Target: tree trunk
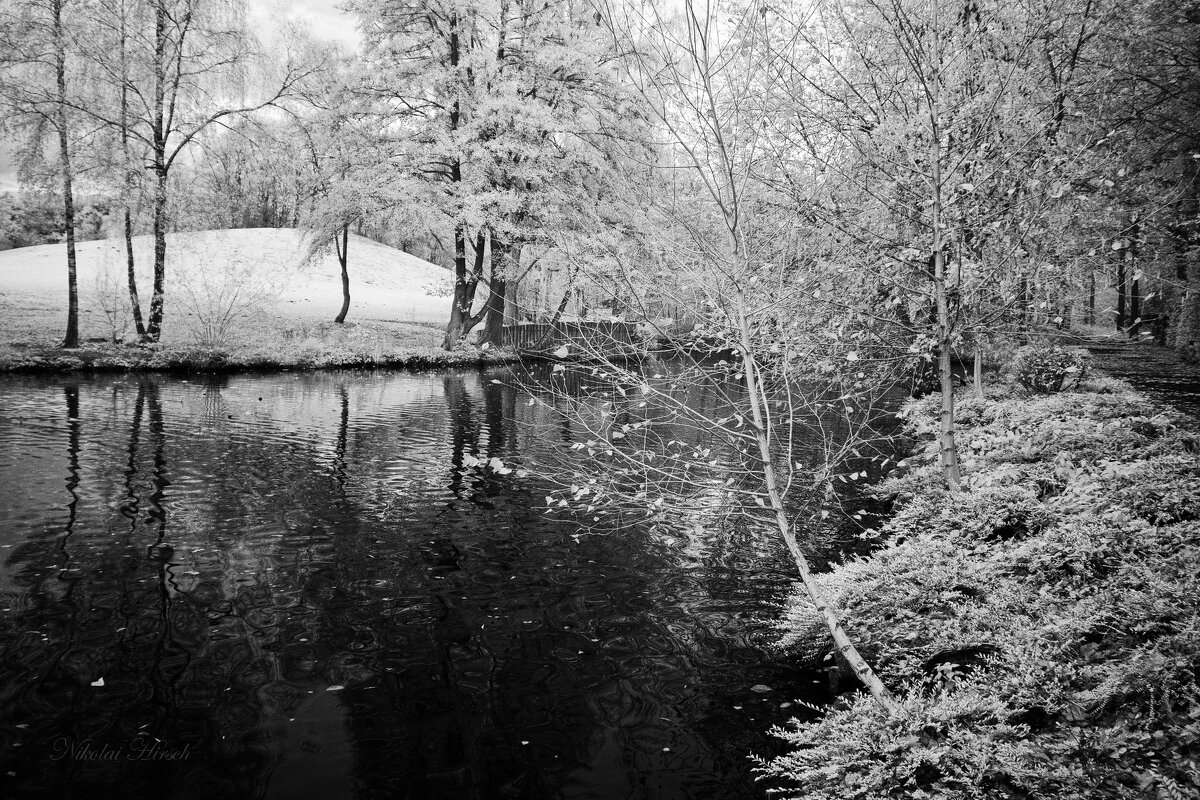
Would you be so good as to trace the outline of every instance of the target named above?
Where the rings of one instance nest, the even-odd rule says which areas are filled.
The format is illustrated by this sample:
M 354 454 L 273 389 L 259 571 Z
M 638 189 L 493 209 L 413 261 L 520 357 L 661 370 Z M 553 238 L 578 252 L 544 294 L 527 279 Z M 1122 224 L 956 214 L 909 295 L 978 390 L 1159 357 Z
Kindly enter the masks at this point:
M 473 299 L 473 289 L 467 269 L 465 227 L 463 222 L 456 223 L 454 235 L 455 249 L 454 267 L 455 275 L 454 292 L 452 302 L 451 316 L 447 326 L 443 344 L 444 350 L 453 350 L 469 331 L 468 325 L 470 316 L 470 310 Z
M 1116 315 L 1116 328 L 1118 332 L 1124 332 L 1127 324 L 1126 307 L 1126 292 L 1127 288 L 1125 254 L 1121 252 L 1117 258 L 1116 269 L 1117 308 Z
M 565 312 L 574 293 L 574 286 L 575 276 L 578 269 L 578 265 L 572 265 L 568 272 L 567 279 L 567 284 L 559 303 L 555 311 L 549 321 L 557 324 Z
M 167 185 L 168 175 L 167 168 L 156 165 L 156 179 L 154 203 L 153 235 L 154 239 L 154 263 L 153 290 L 146 333 L 146 339 L 151 342 L 160 341 L 164 310 L 165 269 L 167 250 L 166 234 L 167 218 Z
M 334 240 L 341 271 L 341 279 L 343 299 L 340 311 L 334 320 L 335 324 L 344 324 L 350 305 L 350 287 L 348 271 L 348 246 L 349 224 L 343 226 L 340 243 L 335 235 Z
M 55 0 L 52 4 L 57 94 L 56 120 L 60 153 L 67 255 L 68 281 L 68 305 L 66 331 L 62 344 L 63 348 L 76 348 L 79 344 L 78 314 L 79 310 L 75 240 L 75 221 L 72 174 L 67 127 L 66 98 L 65 40 L 62 28 L 63 0 Z
M 758 376 L 744 295 L 739 289 L 737 296 L 738 319 L 744 381 L 760 457 L 762 461 L 764 485 L 768 495 L 775 525 L 794 560 L 806 592 L 834 640 L 836 649 L 877 702 L 891 715 L 899 710 L 894 698 L 859 652 L 843 626 L 838 612 L 814 578 L 810 566 L 799 545 L 786 511 L 775 474 L 769 440 L 770 432 L 763 410 L 766 400 Z
M 505 320 L 507 295 L 507 260 L 511 249 L 508 244 L 501 244 L 493 237 L 491 244 L 491 279 L 489 287 L 489 294 L 484 310 L 485 316 L 481 342 L 493 347 L 503 346 L 503 325 Z
M 977 342 L 974 350 L 973 377 L 974 392 L 977 399 L 984 400 L 982 360 L 982 342 Z
M 931 91 L 932 102 L 930 111 L 931 133 L 932 196 L 930 205 L 932 242 L 931 262 L 934 298 L 936 306 L 936 331 L 938 374 L 941 398 L 939 425 L 939 460 L 947 487 L 951 493 L 961 492 L 961 473 L 955 435 L 954 387 L 951 358 L 952 338 L 952 326 L 946 280 L 945 258 L 943 250 L 942 208 L 941 131 L 938 115 L 940 77 L 936 68 L 932 76 Z M 1029 305 L 1026 299 L 1027 285 L 1026 276 L 1021 277 L 1022 309 Z
M 153 291 L 151 300 L 146 339 L 152 343 L 160 340 L 164 309 L 165 268 L 167 247 L 166 242 L 166 216 L 167 212 L 169 167 L 166 159 L 167 135 L 165 128 L 165 102 L 167 59 L 167 8 L 159 3 L 155 9 L 154 88 L 153 104 L 154 116 L 152 131 L 155 181 L 153 221 L 154 259 Z
M 127 279 L 131 308 L 131 312 L 139 340 L 146 340 L 146 329 L 142 314 L 136 280 L 135 261 L 132 238 L 132 216 L 130 205 L 134 181 L 129 139 L 128 85 L 129 81 L 128 56 L 128 36 L 126 26 L 126 8 L 123 2 L 120 11 L 119 29 L 120 41 L 120 72 L 122 82 L 120 96 L 120 117 L 121 121 L 120 136 L 124 171 L 124 196 L 122 200 L 124 207 L 124 233 L 127 261 Z
M 1095 275 L 1094 270 L 1089 271 L 1088 286 L 1088 299 L 1085 320 L 1085 324 L 1090 325 L 1094 325 L 1096 320 L 1095 313 L 1096 292 Z
M 1028 343 L 1028 331 L 1029 327 L 1030 303 L 1028 283 L 1028 276 L 1023 271 L 1019 278 L 1018 299 L 1018 342 L 1023 345 Z
M 935 226 L 934 243 L 938 248 L 933 252 L 934 272 L 934 292 L 937 309 L 936 336 L 938 349 L 937 362 L 939 385 L 941 400 L 939 423 L 939 460 L 948 489 L 953 493 L 961 492 L 961 473 L 955 435 L 954 389 L 951 357 L 952 335 L 948 299 L 945 282 L 944 256 L 940 249 L 940 233 Z
M 1132 225 L 1130 243 L 1127 254 L 1129 264 L 1128 271 L 1130 279 L 1129 306 L 1129 313 L 1130 333 L 1131 337 L 1138 335 L 1141 326 L 1139 321 L 1141 313 L 1140 283 L 1137 270 L 1137 241 L 1139 234 L 1139 227 L 1136 222 Z
M 486 314 L 485 325 L 481 341 L 495 347 L 503 346 L 503 327 L 506 311 L 507 289 L 506 279 L 493 277 L 491 284 L 490 292 L 486 306 Z
M 461 217 L 455 221 L 454 240 L 455 252 L 454 261 L 455 281 L 450 320 L 448 321 L 442 349 L 453 350 L 467 333 L 474 289 L 473 285 L 469 285 L 466 264 L 466 235 L 465 224 Z M 459 21 L 457 13 L 451 13 L 449 21 L 449 58 L 451 67 L 457 69 L 460 60 Z M 461 113 L 460 103 L 456 97 L 448 115 L 448 127 L 452 133 L 459 128 Z M 462 182 L 462 165 L 460 160 L 454 158 L 450 165 L 450 182 L 455 185 Z
M 127 268 L 127 280 L 132 314 L 139 340 L 144 340 L 146 336 L 146 329 L 142 314 L 136 280 L 131 213 L 127 205 L 124 211 L 124 235 L 126 248 Z

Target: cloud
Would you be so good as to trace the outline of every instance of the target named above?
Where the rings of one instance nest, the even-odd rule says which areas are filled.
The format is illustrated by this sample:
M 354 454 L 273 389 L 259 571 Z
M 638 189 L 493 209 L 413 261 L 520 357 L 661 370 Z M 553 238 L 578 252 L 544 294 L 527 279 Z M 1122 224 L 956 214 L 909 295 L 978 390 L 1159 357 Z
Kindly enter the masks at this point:
M 322 39 L 339 41 L 356 48 L 360 40 L 355 17 L 337 7 L 339 0 L 251 0 L 249 7 L 251 24 L 255 31 L 265 38 L 271 38 L 278 25 L 277 20 L 300 21 L 307 22 L 313 35 Z

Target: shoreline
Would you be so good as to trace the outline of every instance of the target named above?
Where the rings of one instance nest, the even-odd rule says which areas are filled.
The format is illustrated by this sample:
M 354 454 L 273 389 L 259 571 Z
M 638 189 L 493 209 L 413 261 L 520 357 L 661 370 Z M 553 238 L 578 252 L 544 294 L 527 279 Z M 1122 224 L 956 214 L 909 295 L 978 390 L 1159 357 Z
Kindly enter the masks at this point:
M 153 351 L 142 357 L 131 359 L 79 351 L 87 348 L 49 353 L 41 352 L 30 359 L 8 363 L 0 362 L 0 375 L 58 375 L 75 373 L 96 374 L 135 373 L 185 374 L 262 373 L 300 371 L 307 372 L 350 369 L 395 369 L 424 370 L 451 367 L 483 367 L 519 363 L 526 359 L 507 351 L 484 352 L 446 351 L 439 353 L 418 353 L 374 359 L 330 359 L 317 361 L 289 361 L 266 358 L 227 358 L 223 353 L 198 353 L 174 350 Z
M 403 369 L 420 370 L 462 366 L 481 367 L 522 362 L 524 358 L 514 351 L 463 344 L 449 352 L 434 343 L 439 335 L 436 329 L 415 326 L 395 331 L 378 325 L 355 323 L 340 327 L 327 323 L 301 327 L 298 333 L 292 330 L 261 330 L 244 341 L 215 346 L 174 341 L 151 344 L 89 340 L 77 348 L 64 349 L 57 343 L 44 340 L 0 342 L 0 374 L 48 375 L 74 373 L 171 373 L 175 374 L 304 371 L 343 369 Z

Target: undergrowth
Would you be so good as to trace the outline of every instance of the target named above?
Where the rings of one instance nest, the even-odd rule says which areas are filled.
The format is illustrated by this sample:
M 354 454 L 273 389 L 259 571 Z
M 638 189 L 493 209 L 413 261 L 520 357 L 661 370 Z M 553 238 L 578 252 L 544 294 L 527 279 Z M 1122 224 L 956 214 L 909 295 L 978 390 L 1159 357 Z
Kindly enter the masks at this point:
M 878 485 L 878 494 L 897 497 L 897 512 L 878 532 L 886 545 L 871 556 L 844 563 L 821 578 L 843 612 L 846 626 L 898 697 L 900 711 L 889 717 L 865 694 L 854 694 L 774 732 L 788 742 L 787 754 L 759 762 L 759 773 L 783 796 L 811 800 L 864 798 L 1198 798 L 1200 789 L 1200 437 L 1185 421 L 1110 378 L 1092 378 L 1073 391 L 1046 395 L 1002 385 L 985 401 L 963 398 L 959 430 L 967 491 L 955 497 L 942 490 L 933 451 L 916 453 L 906 473 Z M 832 660 L 815 611 L 799 592 L 788 605 L 783 645 L 809 657 Z M 928 442 L 937 430 L 936 397 L 910 403 L 904 414 L 912 434 Z

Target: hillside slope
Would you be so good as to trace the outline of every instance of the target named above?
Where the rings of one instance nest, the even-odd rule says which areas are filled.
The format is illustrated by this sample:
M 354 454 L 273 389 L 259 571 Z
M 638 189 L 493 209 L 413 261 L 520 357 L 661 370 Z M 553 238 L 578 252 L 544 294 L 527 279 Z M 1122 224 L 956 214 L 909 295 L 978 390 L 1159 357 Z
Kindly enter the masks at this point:
M 283 229 L 239 229 L 170 234 L 168 240 L 164 342 L 192 340 L 196 335 L 196 307 L 223 305 L 235 290 L 252 298 L 247 322 L 237 326 L 237 335 L 254 337 L 265 329 L 298 329 L 333 320 L 341 304 L 340 268 L 332 249 L 306 262 L 307 243 L 302 231 Z M 402 251 L 353 235 L 348 248 L 352 303 L 347 321 L 391 326 L 417 324 L 423 327 L 441 324 L 449 317 L 450 272 Z M 10 342 L 61 338 L 66 316 L 66 260 L 64 243 L 0 251 L 0 339 Z M 114 329 L 104 311 L 125 303 L 125 251 L 123 241 L 112 239 L 77 244 L 82 338 L 110 337 Z M 147 313 L 152 289 L 152 242 L 149 236 L 135 237 L 135 254 L 143 314 Z

